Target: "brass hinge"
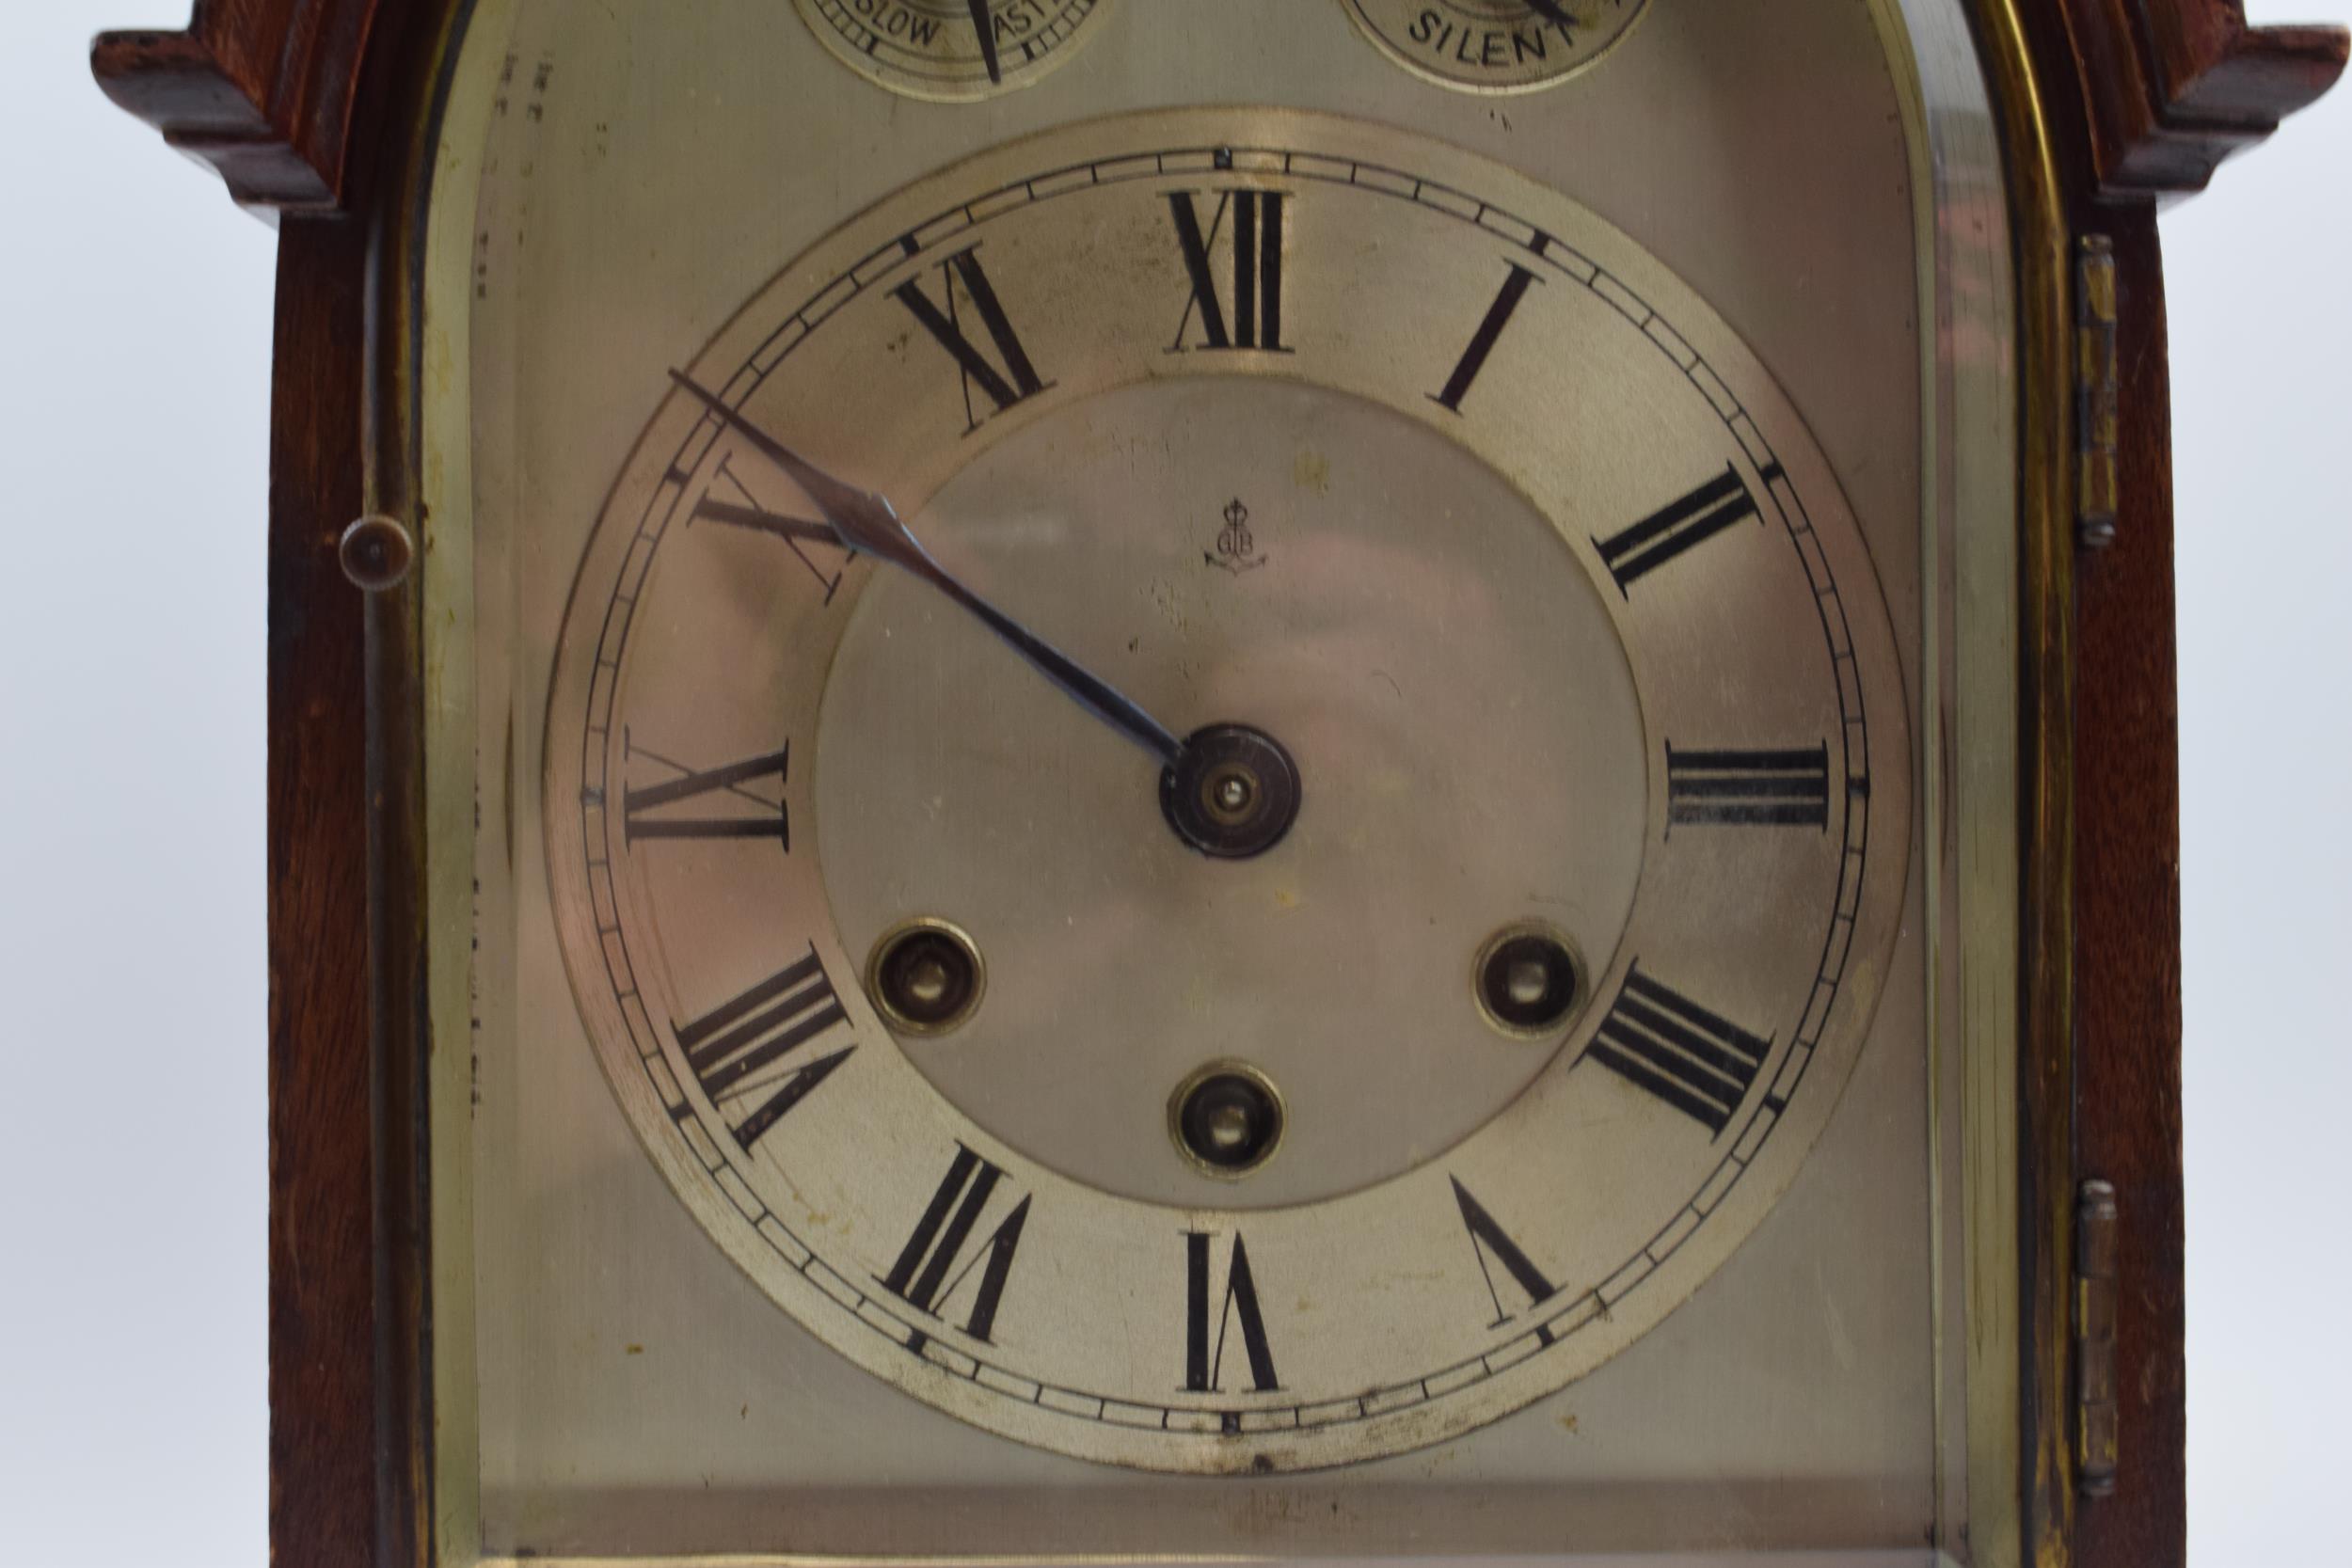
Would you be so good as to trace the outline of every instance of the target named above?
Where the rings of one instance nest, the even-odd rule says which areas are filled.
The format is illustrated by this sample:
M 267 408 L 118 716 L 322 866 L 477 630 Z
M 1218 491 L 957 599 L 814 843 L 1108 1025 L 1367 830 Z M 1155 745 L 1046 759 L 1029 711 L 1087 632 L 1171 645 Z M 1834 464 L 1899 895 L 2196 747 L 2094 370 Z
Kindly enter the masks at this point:
M 2106 1496 L 2115 1490 L 2119 1457 L 2116 1336 L 2118 1302 L 2118 1207 L 2115 1187 L 2106 1180 L 2089 1180 L 2079 1186 L 2076 1213 L 2074 1323 L 2077 1485 L 2085 1496 Z
M 2103 549 L 2114 542 L 2118 512 L 2120 392 L 2117 341 L 2118 304 L 2117 275 L 2112 241 L 2105 235 L 2085 235 L 2079 242 L 2077 261 L 2076 439 L 2078 543 L 2085 548 Z

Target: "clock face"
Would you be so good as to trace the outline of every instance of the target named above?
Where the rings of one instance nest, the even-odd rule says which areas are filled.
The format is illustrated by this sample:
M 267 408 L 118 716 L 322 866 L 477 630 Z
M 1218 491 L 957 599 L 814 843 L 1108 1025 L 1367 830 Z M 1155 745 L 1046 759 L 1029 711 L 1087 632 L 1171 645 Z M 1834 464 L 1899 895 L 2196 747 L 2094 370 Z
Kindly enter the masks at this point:
M 580 1008 L 614 1094 L 677 1196 L 775 1304 L 833 1348 L 916 1398 L 993 1432 L 1069 1454 L 1152 1469 L 1254 1472 L 1342 1465 L 1442 1440 L 1561 1387 L 1650 1331 L 1721 1264 L 1785 1191 L 1836 1102 L 1870 1024 L 1904 886 L 1912 756 L 1892 637 L 1862 538 L 1806 427 L 1735 334 L 1664 266 L 1585 210 L 1498 165 L 1411 135 L 1324 114 L 1212 110 L 1135 114 L 1053 129 L 902 189 L 787 265 L 708 343 L 679 342 L 579 564 L 548 701 L 544 813 L 554 910 Z M 827 522 L 848 493 L 884 495 L 930 565 Z

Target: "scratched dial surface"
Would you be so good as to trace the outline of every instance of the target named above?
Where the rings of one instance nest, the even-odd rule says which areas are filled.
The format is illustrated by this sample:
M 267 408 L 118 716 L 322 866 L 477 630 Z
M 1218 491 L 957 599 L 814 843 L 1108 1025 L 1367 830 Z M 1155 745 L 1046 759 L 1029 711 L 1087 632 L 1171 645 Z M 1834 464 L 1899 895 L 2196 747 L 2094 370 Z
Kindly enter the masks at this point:
M 872 1373 L 971 1423 L 1067 1454 L 1168 1471 L 1249 1471 L 1340 1465 L 1438 1441 L 1542 1397 L 1631 1343 L 1688 1296 L 1767 1213 L 1826 1121 L 1867 1036 L 1903 891 L 1910 752 L 1887 614 L 1839 487 L 1798 417 L 1732 331 L 1651 256 L 1578 206 L 1492 164 L 1407 135 L 1311 113 L 1184 110 L 1086 122 L 997 150 L 898 193 L 791 263 L 707 345 L 677 344 L 678 364 L 749 422 L 855 484 L 884 493 L 945 566 L 1176 728 L 1246 722 L 1287 746 L 1304 794 L 1294 830 L 1254 859 L 1212 860 L 1169 832 L 1154 767 L 922 582 L 813 534 L 810 504 L 739 431 L 662 383 L 580 564 L 549 698 L 545 800 L 549 880 L 575 992 L 613 1092 L 686 1207 L 783 1310 Z M 910 921 L 951 924 L 985 959 L 985 990 L 951 1031 L 893 1029 L 869 957 Z M 1200 1069 L 1239 1061 L 1280 1097 L 1279 1146 L 1238 1180 L 1191 1158 L 1170 1111 Z M 1502 1028 L 1478 981 L 1498 932 L 1547 931 L 1578 958 L 1573 998 L 1547 1027 Z

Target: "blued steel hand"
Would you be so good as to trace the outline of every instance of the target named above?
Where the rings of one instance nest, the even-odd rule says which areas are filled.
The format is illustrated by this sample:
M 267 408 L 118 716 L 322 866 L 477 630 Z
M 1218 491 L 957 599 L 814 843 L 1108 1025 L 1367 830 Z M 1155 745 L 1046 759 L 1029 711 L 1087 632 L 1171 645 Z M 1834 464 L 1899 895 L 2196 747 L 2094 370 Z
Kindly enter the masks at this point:
M 884 497 L 847 485 L 803 459 L 684 373 L 672 369 L 672 379 L 787 475 L 816 507 L 824 522 L 800 525 L 814 535 L 833 537 L 847 548 L 885 560 L 918 578 L 976 616 L 1057 687 L 1106 723 L 1172 768 L 1184 753 L 1184 742 L 1126 697 L 986 601 L 940 566 L 907 529 Z
M 989 0 L 970 0 L 971 16 L 977 34 L 983 59 L 992 84 L 1001 84 L 1002 78 L 999 56 L 989 10 Z
M 1560 0 L 1525 0 L 1531 9 L 1545 19 L 1551 21 L 1565 28 L 1571 28 L 1578 24 Z

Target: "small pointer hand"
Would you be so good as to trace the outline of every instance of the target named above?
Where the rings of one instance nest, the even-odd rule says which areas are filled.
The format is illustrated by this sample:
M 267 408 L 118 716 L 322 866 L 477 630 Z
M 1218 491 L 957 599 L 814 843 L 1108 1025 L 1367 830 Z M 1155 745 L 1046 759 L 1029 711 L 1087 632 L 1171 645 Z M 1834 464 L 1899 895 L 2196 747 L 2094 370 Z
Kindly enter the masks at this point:
M 1564 27 L 1572 27 L 1577 24 L 1576 20 L 1568 13 L 1561 0 L 1526 0 L 1529 8 L 1540 16 Z
M 1130 700 L 974 593 L 934 562 L 882 495 L 850 487 L 803 459 L 680 371 L 673 369 L 672 380 L 792 479 L 823 517 L 822 527 L 849 549 L 885 560 L 925 581 L 981 621 L 1057 687 L 1107 724 L 1139 745 L 1165 766 L 1173 767 L 1184 753 L 1184 743 Z

